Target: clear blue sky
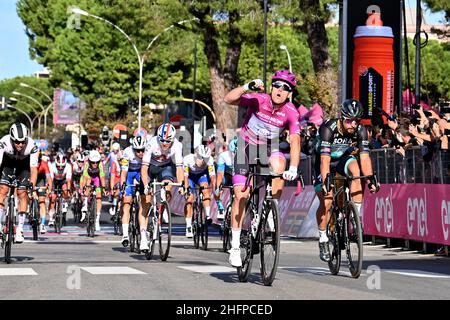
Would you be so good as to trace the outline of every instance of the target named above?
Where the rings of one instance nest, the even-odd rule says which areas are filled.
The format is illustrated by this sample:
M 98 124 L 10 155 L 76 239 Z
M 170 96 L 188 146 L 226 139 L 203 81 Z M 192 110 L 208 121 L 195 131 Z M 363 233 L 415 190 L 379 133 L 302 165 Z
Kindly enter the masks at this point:
M 25 28 L 21 20 L 18 16 L 16 10 L 16 4 L 17 0 L 0 0 L 0 80 L 17 76 L 26 75 L 32 75 L 35 71 L 40 71 L 44 68 L 36 62 L 30 59 L 28 48 L 28 40 L 25 34 Z M 426 10 L 426 19 L 429 24 L 433 24 L 444 18 L 442 13 L 431 14 Z M 416 0 L 406 0 L 407 7 L 415 8 Z M 74 0 L 74 3 L 78 2 Z

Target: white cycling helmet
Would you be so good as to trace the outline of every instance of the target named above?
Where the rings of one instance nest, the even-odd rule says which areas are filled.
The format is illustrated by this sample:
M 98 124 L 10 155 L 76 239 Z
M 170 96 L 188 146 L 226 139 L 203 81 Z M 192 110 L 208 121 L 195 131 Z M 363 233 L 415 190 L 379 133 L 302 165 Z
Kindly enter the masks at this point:
M 90 162 L 99 162 L 101 160 L 101 156 L 99 152 L 96 150 L 91 150 L 89 153 L 89 158 L 88 158 Z
M 10 136 L 13 141 L 20 142 L 26 141 L 28 136 L 28 130 L 26 126 L 22 123 L 14 123 L 10 128 Z
M 80 155 L 79 153 L 76 159 L 76 161 L 84 162 L 85 160 L 85 159 L 84 155 L 80 153 Z
M 62 154 L 58 154 L 55 159 L 55 163 L 57 167 L 64 167 L 67 163 L 67 161 L 64 155 Z
M 176 134 L 176 130 L 174 126 L 172 124 L 168 123 L 164 123 L 158 128 L 157 132 L 158 140 L 161 142 L 173 142 L 173 141 L 175 138 Z
M 112 145 L 112 150 L 116 151 L 119 150 L 120 150 L 120 144 L 118 142 L 114 142 Z
M 203 160 L 207 161 L 211 155 L 211 149 L 206 146 L 202 145 L 201 145 L 197 148 L 196 153 L 196 154 L 199 158 L 203 158 Z
M 132 144 L 132 148 L 134 149 L 141 150 L 145 148 L 146 142 L 146 138 L 142 136 L 137 136 L 133 138 Z

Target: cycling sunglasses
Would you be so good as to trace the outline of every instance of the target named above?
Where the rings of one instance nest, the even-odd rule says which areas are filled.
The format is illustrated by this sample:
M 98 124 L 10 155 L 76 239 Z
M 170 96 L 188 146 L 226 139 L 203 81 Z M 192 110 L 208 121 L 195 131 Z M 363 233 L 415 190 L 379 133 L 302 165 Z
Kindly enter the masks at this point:
M 91 164 L 98 164 L 101 162 L 99 161 L 90 161 Z
M 17 145 L 22 144 L 22 145 L 26 144 L 26 141 L 19 141 L 11 139 L 12 142 Z
M 275 81 L 277 82 L 272 83 L 272 87 L 279 89 L 279 88 L 283 88 L 283 90 L 288 92 L 292 92 L 292 88 L 288 85 L 286 83 L 279 81 Z
M 139 153 L 142 152 L 143 154 L 144 150 L 145 149 L 133 149 L 135 153 Z
M 159 143 L 160 142 L 164 144 L 169 144 L 173 142 L 171 140 L 159 139 Z
M 361 119 L 355 118 L 350 118 L 348 119 L 344 119 L 344 122 L 347 124 L 352 125 L 354 122 L 357 126 L 360 123 Z

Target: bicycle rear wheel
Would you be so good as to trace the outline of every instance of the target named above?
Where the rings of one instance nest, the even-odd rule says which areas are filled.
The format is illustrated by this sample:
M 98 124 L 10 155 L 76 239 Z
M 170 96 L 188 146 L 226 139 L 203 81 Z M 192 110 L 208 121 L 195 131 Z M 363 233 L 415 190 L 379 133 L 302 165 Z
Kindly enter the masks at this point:
M 341 231 L 339 223 L 337 221 L 336 216 L 339 214 L 332 209 L 331 212 L 331 216 L 330 220 L 327 225 L 327 235 L 329 239 L 330 249 L 330 260 L 328 263 L 329 269 L 332 275 L 338 275 L 340 268 L 341 260 L 340 235 L 339 237 Z
M 6 232 L 2 235 L 7 238 L 3 241 L 5 241 L 5 262 L 8 264 L 12 263 L 11 262 L 11 253 L 12 245 L 14 241 L 14 233 L 15 235 L 14 228 L 15 225 L 14 220 L 14 200 L 12 196 L 9 201 L 9 212 L 7 213 L 6 224 Z
M 231 203 L 227 206 L 225 216 L 223 223 L 223 233 L 222 237 L 223 246 L 223 250 L 226 254 L 231 248 Z
M 158 225 L 159 231 L 159 249 L 160 257 L 162 261 L 166 261 L 169 255 L 171 242 L 171 235 L 172 227 L 171 216 L 171 212 L 170 207 L 167 201 L 162 201 L 160 209 L 160 224 Z M 163 220 L 164 215 L 168 221 Z
M 277 201 L 275 200 L 266 200 L 263 208 L 264 212 L 262 216 L 259 233 L 260 239 L 260 251 L 261 273 L 262 280 L 265 286 L 270 286 L 273 282 L 276 275 L 280 251 L 280 240 L 279 217 Z
M 349 269 L 353 278 L 359 278 L 362 268 L 363 257 L 362 230 L 358 211 L 355 206 L 353 202 L 349 202 L 346 207 L 345 231 L 347 246 L 346 244 L 346 249 Z

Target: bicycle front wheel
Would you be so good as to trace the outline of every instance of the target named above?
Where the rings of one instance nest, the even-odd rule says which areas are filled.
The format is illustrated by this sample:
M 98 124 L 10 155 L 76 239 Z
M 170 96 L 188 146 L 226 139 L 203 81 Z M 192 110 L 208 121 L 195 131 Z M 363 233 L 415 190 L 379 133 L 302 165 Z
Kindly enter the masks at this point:
M 359 278 L 362 268 L 363 257 L 362 230 L 360 220 L 359 213 L 353 202 L 349 202 L 346 207 L 346 218 L 345 222 L 346 232 L 346 243 L 347 241 L 346 249 L 348 261 L 349 269 L 353 278 Z
M 341 230 L 339 223 L 337 222 L 336 215 L 339 214 L 332 209 L 331 218 L 327 225 L 327 235 L 329 239 L 330 249 L 330 260 L 328 263 L 329 269 L 332 275 L 336 275 L 339 273 L 341 261 L 341 254 L 340 241 L 339 237 Z
M 10 197 L 9 202 L 9 208 L 6 219 L 6 229 L 2 236 L 7 238 L 3 240 L 5 244 L 5 262 L 8 264 L 12 263 L 11 262 L 11 253 L 12 245 L 14 241 L 14 234 L 15 234 L 14 230 L 15 226 L 14 215 L 14 201 L 13 197 Z
M 158 225 L 159 229 L 159 247 L 160 257 L 162 261 L 166 261 L 169 255 L 171 242 L 172 223 L 171 220 L 171 212 L 169 204 L 165 201 L 162 201 L 160 209 L 160 224 Z
M 279 217 L 277 201 L 275 200 L 266 200 L 263 209 L 262 221 L 261 221 L 259 233 L 260 239 L 260 251 L 261 273 L 262 281 L 265 286 L 270 286 L 273 282 L 276 275 L 280 251 L 280 240 Z
M 152 206 L 148 214 L 148 223 L 147 228 L 149 245 L 149 249 L 145 254 L 146 259 L 149 260 L 152 258 L 154 252 L 155 244 L 155 240 L 158 235 L 158 233 L 155 237 L 155 232 L 157 233 L 157 230 L 155 225 L 154 224 L 154 219 L 153 214 L 154 216 L 154 211 L 152 210 L 153 206 Z
M 200 231 L 201 229 L 200 236 L 202 245 L 202 249 L 205 250 L 207 250 L 208 244 L 208 223 L 206 217 L 206 212 L 203 207 L 204 206 L 201 206 L 200 225 Z
M 193 209 L 192 229 L 193 234 L 194 248 L 197 249 L 199 248 L 201 228 L 201 218 L 200 220 L 201 213 L 200 209 L 194 202 Z
M 87 228 L 88 236 L 90 237 L 94 237 L 95 233 L 95 228 L 96 210 L 96 199 L 94 196 L 91 200 L 91 210 L 89 210 L 88 224 Z
M 231 248 L 231 202 L 227 207 L 226 209 L 225 218 L 223 222 L 223 240 L 222 238 L 223 244 L 223 250 L 226 254 Z
M 39 204 L 37 200 L 35 199 L 33 199 L 31 203 L 31 207 L 30 212 L 32 219 L 31 223 L 33 232 L 33 240 L 36 241 L 38 240 L 39 228 L 40 212 L 39 208 Z

